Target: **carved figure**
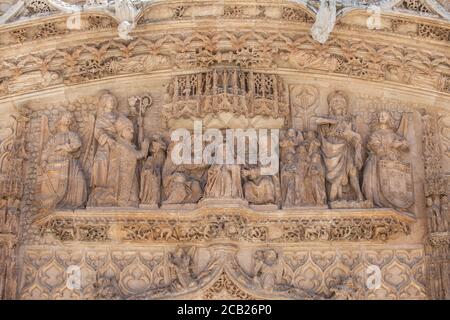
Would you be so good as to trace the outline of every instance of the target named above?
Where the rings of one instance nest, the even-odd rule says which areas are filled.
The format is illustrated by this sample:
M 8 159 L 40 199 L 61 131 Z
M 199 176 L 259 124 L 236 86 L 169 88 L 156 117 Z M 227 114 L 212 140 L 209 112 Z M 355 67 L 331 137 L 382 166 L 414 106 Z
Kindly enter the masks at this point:
M 38 198 L 42 207 L 46 209 L 63 208 L 75 209 L 84 206 L 87 196 L 86 181 L 79 163 L 81 140 L 78 134 L 70 130 L 73 119 L 72 114 L 68 113 L 63 113 L 56 124 L 57 131 L 48 141 L 42 153 L 41 160 L 41 166 L 42 174 L 40 178 L 40 193 Z
M 358 291 L 356 287 L 355 288 L 354 280 L 350 277 L 343 279 L 341 283 L 330 289 L 330 290 L 332 294 L 331 298 L 337 300 L 356 300 L 358 297 Z
M 234 198 L 243 199 L 243 192 L 241 178 L 241 172 L 240 165 L 236 164 L 223 164 L 216 160 L 216 163 L 212 164 L 208 170 L 207 182 L 205 188 L 205 198 Z M 221 149 L 225 151 L 225 144 L 218 146 L 219 153 Z M 216 159 L 224 159 L 221 154 L 217 154 Z
M 278 205 L 281 199 L 280 190 L 280 184 L 278 175 L 261 175 L 260 168 L 256 166 L 252 167 L 242 169 L 242 175 L 245 179 L 243 187 L 245 198 L 249 203 L 258 205 L 269 204 L 276 204 Z
M 381 207 L 408 208 L 413 202 L 411 169 L 409 163 L 403 163 L 401 160 L 401 154 L 409 151 L 409 145 L 403 134 L 399 133 L 405 128 L 406 124 L 401 125 L 398 133 L 393 131 L 393 124 L 391 114 L 385 111 L 381 111 L 378 116 L 378 127 L 370 136 L 367 145 L 369 156 L 366 161 L 364 171 L 362 188 L 366 199 L 372 201 L 374 205 Z
M 111 157 L 111 165 L 113 165 L 115 170 L 110 170 L 108 174 L 105 187 L 98 187 L 92 191 L 89 201 L 92 206 L 120 206 L 125 207 L 132 206 L 134 207 L 138 205 L 139 201 L 138 181 L 137 176 L 137 161 L 145 157 L 148 152 L 149 144 L 149 139 L 144 139 L 141 150 L 137 150 L 132 141 L 134 137 L 134 130 L 133 123 L 128 119 L 124 117 L 119 117 L 115 123 L 115 127 L 117 134 L 117 141 L 113 143 L 110 153 Z
M 326 205 L 327 199 L 326 195 L 325 182 L 325 170 L 322 161 L 320 153 L 313 153 L 310 157 L 310 161 L 307 173 L 307 179 L 309 180 L 309 184 L 311 188 L 310 191 L 312 195 L 313 205 Z
M 441 216 L 443 220 L 442 222 L 444 231 L 450 231 L 449 228 L 449 208 L 448 204 L 449 202 L 448 197 L 449 196 L 445 195 L 443 196 L 442 196 L 440 201 L 441 203 Z
M 117 168 L 113 166 L 113 162 L 111 151 L 117 138 L 117 134 L 115 124 L 118 118 L 123 116 L 116 111 L 117 107 L 117 100 L 110 92 L 104 92 L 99 99 L 99 114 L 95 122 L 95 126 L 93 132 L 96 144 L 94 147 L 95 153 L 92 170 L 91 181 L 91 188 L 94 189 L 98 187 L 106 187 L 109 173 L 110 171 L 113 172 Z
M 297 133 L 295 129 L 291 128 L 289 128 L 282 138 L 279 144 L 280 148 L 280 159 L 283 164 L 287 156 L 287 154 L 292 153 L 290 154 L 295 154 L 296 148 L 303 139 L 302 133 L 300 132 Z
M 310 130 L 306 132 L 306 137 L 305 144 L 307 151 L 307 160 L 306 158 L 307 165 L 305 179 L 306 192 L 307 192 L 306 200 L 308 205 L 317 206 L 315 205 L 321 206 L 325 205 L 327 200 L 326 193 L 325 170 L 320 152 L 321 143 L 317 136 L 315 131 Z
M 169 253 L 168 256 L 171 280 L 171 285 L 175 287 L 175 289 L 187 289 L 196 285 L 197 283 L 196 277 L 193 270 L 193 264 L 192 257 L 195 251 L 195 247 L 192 247 L 185 250 L 186 249 L 181 248 L 177 248 L 174 253 Z
M 256 251 L 254 255 L 254 259 L 253 282 L 258 288 L 272 292 L 277 288 L 281 280 L 281 274 L 280 270 L 278 263 L 278 254 L 275 250 L 271 249 L 261 250 Z
M 131 40 L 133 39 L 129 34 L 134 28 L 136 24 L 135 19 L 138 13 L 138 11 L 134 6 L 133 2 L 129 0 L 116 0 L 114 3 L 115 12 L 115 16 L 120 22 L 118 27 L 118 31 L 119 37 L 125 40 Z
M 445 207 L 445 203 L 441 203 L 441 201 L 438 196 L 435 196 L 434 200 L 431 196 L 426 199 L 427 212 L 428 218 L 428 226 L 430 233 L 439 232 L 444 232 L 448 231 L 448 223 L 443 207 Z
M 311 30 L 312 37 L 317 41 L 321 43 L 325 43 L 333 29 L 336 21 L 336 0 L 321 0 L 319 10 L 316 17 L 316 20 Z
M 363 196 L 360 188 L 359 179 L 359 171 L 362 166 L 362 141 L 361 136 L 352 129 L 351 116 L 347 113 L 348 99 L 346 95 L 341 91 L 337 91 L 330 94 L 328 98 L 328 102 L 330 110 L 330 116 L 317 119 L 317 123 L 321 140 L 321 148 L 326 169 L 326 179 L 330 186 L 328 199 L 332 202 L 338 200 L 350 200 L 344 198 L 344 187 L 350 186 L 351 191 L 353 191 L 357 201 L 363 201 Z
M 151 152 L 152 154 L 147 159 L 143 167 L 141 172 L 140 191 L 140 196 L 141 204 L 153 206 L 158 206 L 161 201 L 161 185 L 162 169 L 164 164 L 165 156 L 165 152 L 166 146 L 163 140 L 158 136 L 152 143 Z
M 166 160 L 165 160 L 162 172 L 163 194 L 163 204 L 178 204 L 197 203 L 203 195 L 202 183 L 205 170 L 203 165 L 178 165 L 173 163 L 171 155 L 175 142 L 172 141 L 168 147 Z
M 282 201 L 283 207 L 294 207 L 296 203 L 296 188 L 297 170 L 297 166 L 295 162 L 295 157 L 293 153 L 288 153 L 286 157 L 286 161 L 283 165 L 281 169 L 281 189 Z
M 298 146 L 296 154 L 297 167 L 296 188 L 295 186 L 296 196 L 296 206 L 306 205 L 312 202 L 310 190 L 311 190 L 307 179 L 308 163 L 308 153 L 305 145 L 303 144 Z

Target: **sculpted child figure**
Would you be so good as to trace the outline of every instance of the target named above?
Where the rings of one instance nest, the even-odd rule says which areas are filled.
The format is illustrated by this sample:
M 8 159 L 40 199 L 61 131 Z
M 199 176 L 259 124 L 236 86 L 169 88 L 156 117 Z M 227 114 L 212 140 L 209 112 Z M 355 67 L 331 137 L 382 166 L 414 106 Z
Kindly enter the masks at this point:
M 140 195 L 141 205 L 153 207 L 158 207 L 161 200 L 161 184 L 162 168 L 164 164 L 166 146 L 163 140 L 159 137 L 155 137 L 155 139 L 151 145 L 151 155 L 147 159 L 143 167 L 141 172 Z

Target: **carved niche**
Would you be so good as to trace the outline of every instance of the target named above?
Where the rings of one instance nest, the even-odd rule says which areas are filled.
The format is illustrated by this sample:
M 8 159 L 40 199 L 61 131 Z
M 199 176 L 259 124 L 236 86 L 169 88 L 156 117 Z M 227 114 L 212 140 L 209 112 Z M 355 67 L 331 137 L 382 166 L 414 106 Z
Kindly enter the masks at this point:
M 248 121 L 256 122 L 259 118 L 284 119 L 289 113 L 287 95 L 283 82 L 280 77 L 274 74 L 256 72 L 235 68 L 223 67 L 225 68 L 213 68 L 209 71 L 200 73 L 176 76 L 168 85 L 162 115 L 167 122 L 169 127 L 174 127 L 174 119 L 202 119 L 204 123 L 215 122 L 215 127 L 225 127 L 245 126 Z M 232 119 L 227 121 L 227 114 L 233 115 Z

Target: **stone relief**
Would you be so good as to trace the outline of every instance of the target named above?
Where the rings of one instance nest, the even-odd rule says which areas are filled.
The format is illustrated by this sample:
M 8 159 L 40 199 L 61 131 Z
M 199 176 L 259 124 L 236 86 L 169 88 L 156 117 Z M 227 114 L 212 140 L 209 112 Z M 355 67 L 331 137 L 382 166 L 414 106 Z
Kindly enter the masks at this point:
M 6 134 L 0 144 L 0 278 L 0 299 L 14 299 L 16 294 L 18 269 L 17 260 L 17 255 L 19 239 L 20 225 L 21 202 L 23 198 L 24 183 L 22 178 L 25 171 L 23 166 L 28 157 L 25 149 L 26 133 L 29 123 L 29 110 L 26 108 L 18 110 L 16 114 L 11 116 L 12 120 Z
M 25 256 L 26 271 L 22 279 L 21 295 L 25 300 L 37 297 L 74 299 L 81 297 L 85 299 L 150 299 L 174 297 L 204 297 L 213 298 L 228 297 L 244 299 L 254 298 L 265 299 L 272 297 L 290 299 L 376 299 L 378 295 L 384 295 L 393 299 L 410 298 L 416 299 L 425 297 L 425 288 L 423 284 L 424 257 L 422 250 L 345 251 L 340 254 L 332 250 L 322 250 L 315 252 L 304 249 L 257 247 L 252 249 L 250 260 L 242 258 L 237 248 L 211 247 L 186 247 L 172 247 L 165 250 L 138 251 L 77 249 L 76 251 L 58 250 L 28 250 Z M 373 293 L 364 288 L 365 275 L 363 265 L 379 261 L 385 276 L 382 281 L 382 286 Z M 68 276 L 65 272 L 66 266 L 76 263 L 80 266 L 83 275 L 80 290 L 68 290 L 65 286 Z M 197 258 L 200 253 L 208 257 L 205 262 Z M 308 277 L 303 276 L 306 271 Z M 399 273 L 400 266 L 403 270 Z
M 142 168 L 140 179 L 140 206 L 155 208 L 157 208 L 161 203 L 162 172 L 166 156 L 166 144 L 161 136 L 155 135 L 151 143 L 151 155 L 148 156 Z
M 73 116 L 69 113 L 63 113 L 57 122 L 56 127 L 56 133 L 49 138 L 42 152 L 41 159 L 41 177 L 38 183 L 39 187 L 39 195 L 38 199 L 39 205 L 46 209 L 65 208 L 74 209 L 84 207 L 87 197 L 87 193 L 86 180 L 80 165 L 79 160 L 80 151 L 82 142 L 78 134 L 70 130 L 70 127 L 73 122 Z
M 63 214 L 57 214 L 40 224 L 36 235 L 40 238 L 45 237 L 45 243 L 55 243 L 77 241 L 94 242 L 127 241 L 147 243 L 171 243 L 197 241 L 201 242 L 214 241 L 235 241 L 241 239 L 246 241 L 259 243 L 268 241 L 284 243 L 297 243 L 305 241 L 365 241 L 370 240 L 383 242 L 410 233 L 410 225 L 415 221 L 409 216 L 398 216 L 394 213 L 382 211 L 376 216 L 368 217 L 365 211 L 346 213 L 341 212 L 337 215 L 328 217 L 322 215 L 327 213 L 325 208 L 311 215 L 307 213 L 290 214 L 288 218 L 280 218 L 280 212 L 264 213 L 264 219 L 253 216 L 252 208 L 246 208 L 239 202 L 242 208 L 225 210 L 221 213 L 212 214 L 208 213 L 209 208 L 204 208 L 199 211 L 184 211 L 189 209 L 184 208 L 182 218 L 175 219 L 168 217 L 169 212 L 152 213 L 153 217 L 148 217 L 127 222 L 126 213 L 115 212 L 109 215 L 104 215 L 104 219 L 69 218 Z M 234 202 L 219 201 L 219 206 L 234 204 Z M 35 243 L 42 243 L 41 239 Z
M 321 0 L 319 10 L 317 14 L 315 22 L 311 30 L 312 37 L 317 41 L 322 44 L 326 42 L 330 34 L 334 27 L 336 20 L 336 0 Z
M 428 225 L 429 229 L 429 233 L 448 232 L 449 229 L 448 220 L 449 209 L 448 204 L 448 198 L 446 195 L 441 198 L 437 197 L 433 197 L 431 196 L 426 199 L 427 210 L 427 214 L 429 221 Z
M 176 76 L 168 86 L 166 96 L 166 103 L 163 109 L 162 115 L 168 121 L 181 118 L 203 118 L 221 113 L 230 113 L 236 117 L 240 116 L 249 118 L 253 118 L 258 116 L 265 117 L 279 118 L 288 115 L 289 109 L 286 94 L 282 80 L 274 74 L 256 73 L 249 71 L 243 71 L 236 68 L 218 69 L 212 71 L 184 76 Z
M 139 202 L 139 185 L 136 171 L 138 160 L 145 158 L 147 155 L 149 147 L 149 143 L 148 139 L 144 139 L 141 150 L 137 150 L 133 142 L 134 136 L 134 125 L 129 119 L 115 111 L 117 104 L 116 98 L 109 93 L 105 93 L 101 96 L 99 106 L 103 111 L 96 120 L 94 131 L 95 142 L 99 145 L 95 154 L 91 180 L 91 185 L 92 191 L 88 203 L 89 206 L 110 206 L 137 207 Z
M 354 131 L 351 116 L 348 111 L 348 98 L 346 94 L 340 91 L 331 94 L 328 98 L 328 104 L 330 109 L 330 113 L 329 117 L 323 118 L 318 118 L 316 121 L 319 128 L 319 132 L 322 141 L 321 148 L 323 154 L 326 171 L 326 180 L 330 185 L 330 190 L 328 196 L 330 202 L 341 201 L 354 201 L 355 204 L 364 201 L 363 195 L 361 191 L 358 175 L 363 165 L 362 161 L 363 151 L 361 135 Z
M 37 53 L 19 57 L 6 57 L 0 62 L 4 68 L 0 74 L 0 92 L 5 95 L 57 86 L 83 83 L 91 80 L 138 72 L 148 73 L 154 70 L 164 70 L 176 66 L 183 69 L 206 68 L 216 64 L 234 64 L 245 68 L 254 67 L 269 69 L 276 63 L 280 67 L 285 67 L 303 70 L 319 70 L 362 79 L 384 80 L 426 88 L 442 92 L 448 92 L 446 82 L 449 73 L 446 54 L 437 50 L 433 55 L 418 48 L 399 47 L 359 40 L 353 47 L 349 39 L 339 37 L 319 51 L 311 38 L 288 33 L 269 33 L 259 34 L 252 31 L 241 35 L 229 32 L 197 33 L 184 37 L 177 33 L 156 35 L 150 38 L 137 37 L 128 44 L 124 44 L 113 39 L 64 48 L 57 48 L 43 56 Z M 127 52 L 126 56 L 114 56 L 115 48 L 122 48 Z M 244 46 L 248 39 L 258 39 L 250 46 Z M 424 64 L 422 57 L 431 60 L 430 64 Z
M 41 133 L 39 175 L 36 184 L 39 190 L 36 201 L 43 210 L 70 209 L 89 207 L 127 207 L 158 208 L 162 205 L 202 204 L 214 199 L 240 199 L 253 206 L 273 205 L 277 208 L 325 207 L 338 208 L 366 208 L 375 207 L 407 210 L 414 204 L 413 181 L 411 166 L 408 161 L 408 142 L 405 137 L 408 129 L 408 115 L 403 116 L 396 133 L 390 113 L 385 111 L 379 113 L 371 131 L 364 138 L 357 129 L 355 118 L 348 110 L 349 100 L 347 93 L 336 91 L 328 95 L 329 116 L 319 116 L 310 113 L 308 118 L 314 119 L 317 128 L 303 131 L 292 128 L 283 129 L 280 140 L 280 170 L 274 175 L 267 176 L 260 174 L 263 167 L 259 164 L 174 164 L 171 157 L 175 142 L 168 143 L 163 135 L 146 136 L 143 118 L 152 100 L 149 96 L 129 98 L 129 116 L 118 111 L 118 100 L 111 92 L 101 92 L 97 101 L 92 102 L 97 114 L 86 114 L 79 124 L 82 128 L 79 133 L 72 131 L 71 126 L 76 122 L 70 112 L 64 111 L 54 123 L 55 134 L 51 136 L 47 116 L 41 117 Z M 185 118 L 186 113 L 166 114 L 167 122 Z M 215 102 L 222 93 L 215 88 L 210 97 Z M 245 115 L 251 123 L 259 114 L 254 112 Z M 174 101 L 173 88 L 169 88 L 170 101 Z M 186 92 L 186 88 L 176 86 L 176 92 Z M 220 110 L 215 110 L 213 117 L 221 116 Z M 162 114 L 168 110 L 165 103 Z
M 89 207 L 137 207 L 157 209 L 161 206 L 190 204 L 197 205 L 219 199 L 239 199 L 253 206 L 275 205 L 273 208 L 329 207 L 334 208 L 368 208 L 375 207 L 407 210 L 414 204 L 413 181 L 411 166 L 408 161 L 408 142 L 405 137 L 408 129 L 408 115 L 404 115 L 395 133 L 390 113 L 384 110 L 379 113 L 371 131 L 362 136 L 357 129 L 355 117 L 349 112 L 349 99 L 346 93 L 337 90 L 328 95 L 329 115 L 323 116 L 309 114 L 307 119 L 314 119 L 317 128 L 302 131 L 289 127 L 282 130 L 280 141 L 280 164 L 278 173 L 267 176 L 261 174 L 263 167 L 259 164 L 174 164 L 171 155 L 176 142 L 168 143 L 165 136 L 158 133 L 147 137 L 144 119 L 146 111 L 153 101 L 150 96 L 130 97 L 128 116 L 118 110 L 117 98 L 111 92 L 101 92 L 97 101 L 86 102 L 98 113 L 91 115 L 87 108 L 82 118 L 76 122 L 69 111 L 63 111 L 53 125 L 56 131 L 51 135 L 47 116 L 41 117 L 41 131 L 39 177 L 36 182 L 39 192 L 36 200 L 43 210 L 70 209 Z M 188 92 L 199 88 L 178 86 L 168 88 L 169 97 L 164 101 L 186 102 L 183 109 L 196 105 L 176 96 L 175 92 Z M 168 103 L 161 112 L 168 123 L 195 114 L 182 112 L 167 114 Z M 209 100 L 217 102 L 224 92 L 213 88 Z M 266 121 L 259 113 L 252 112 L 245 114 L 251 124 L 254 118 Z M 230 111 L 212 110 L 213 118 Z M 79 133 L 70 128 L 75 122 L 80 126 Z M 270 101 L 277 93 L 266 87 L 271 93 Z M 273 105 L 269 107 L 279 111 L 279 106 Z M 209 122 L 221 126 L 226 124 L 219 122 Z M 285 114 L 279 114 L 265 117 L 280 117 Z M 194 92 L 193 99 L 198 99 L 198 95 Z M 219 83 L 211 77 L 214 84 Z M 287 123 L 281 120 L 280 125 Z

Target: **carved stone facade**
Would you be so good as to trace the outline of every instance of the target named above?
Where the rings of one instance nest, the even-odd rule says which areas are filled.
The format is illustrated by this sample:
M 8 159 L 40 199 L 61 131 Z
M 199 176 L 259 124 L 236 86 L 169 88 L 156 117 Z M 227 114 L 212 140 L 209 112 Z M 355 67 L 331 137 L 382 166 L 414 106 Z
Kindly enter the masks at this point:
M 426 0 L 384 1 L 378 12 L 379 1 L 226 1 L 212 4 L 206 1 L 116 1 L 106 4 L 47 0 L 7 1 L 0 3 L 0 293 L 1 299 L 446 299 L 450 299 L 450 214 L 448 201 L 450 186 L 450 13 L 445 1 Z M 269 165 L 262 160 L 252 162 L 250 153 L 263 154 L 276 145 L 276 169 L 268 175 Z M 259 140 L 263 131 L 273 137 L 268 145 L 251 145 L 252 131 Z M 209 163 L 204 153 L 197 158 L 198 142 L 205 151 L 213 149 Z M 215 136 L 198 140 L 198 122 L 203 126 L 200 133 L 213 132 Z M 250 136 L 242 143 L 228 132 L 242 132 Z M 179 142 L 190 146 L 179 163 Z M 220 154 L 231 155 L 224 164 L 218 160 Z

